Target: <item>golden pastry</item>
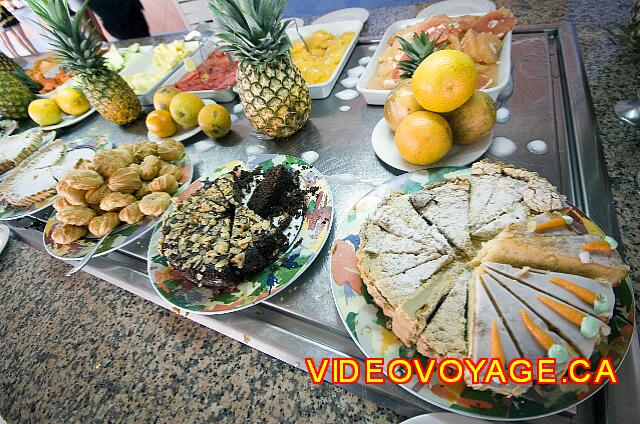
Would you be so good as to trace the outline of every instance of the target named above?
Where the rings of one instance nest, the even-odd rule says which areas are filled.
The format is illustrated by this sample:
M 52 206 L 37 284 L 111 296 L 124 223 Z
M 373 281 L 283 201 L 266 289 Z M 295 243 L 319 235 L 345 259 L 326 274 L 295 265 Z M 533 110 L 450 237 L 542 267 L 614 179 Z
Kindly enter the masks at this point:
M 134 194 L 136 198 L 136 199 L 140 200 L 141 199 L 148 194 L 151 193 L 151 189 L 150 191 L 148 187 L 149 182 L 143 182 L 141 188 L 137 190 Z
M 140 170 L 141 164 L 131 163 L 127 168 L 135 170 L 136 174 L 137 172 L 139 176 L 140 174 Z
M 96 215 L 101 215 L 108 212 L 100 208 L 99 204 L 90 204 L 88 207 L 95 211 L 98 214 Z
M 157 155 L 163 160 L 167 161 L 178 160 L 182 158 L 184 154 L 184 145 L 178 141 L 171 139 L 164 139 L 158 143 L 157 150 Z
M 139 202 L 139 207 L 140 211 L 146 215 L 157 217 L 161 215 L 166 210 L 170 203 L 171 198 L 169 194 L 164 192 L 153 192 L 143 197 Z
M 58 211 L 68 206 L 74 206 L 66 200 L 62 195 L 59 195 L 56 199 L 53 204 L 54 210 Z
M 157 177 L 161 166 L 161 162 L 159 157 L 153 155 L 149 155 L 144 158 L 140 165 L 139 170 L 139 174 L 141 179 L 147 181 L 152 180 Z
M 56 192 L 62 197 L 71 205 L 80 206 L 84 206 L 87 204 L 85 198 L 85 190 L 76 189 L 72 187 L 63 180 L 57 183 L 56 188 Z
M 134 159 L 134 155 L 135 143 L 128 143 L 130 144 L 125 144 L 118 147 L 117 149 L 124 150 L 126 150 L 131 156 L 132 160 Z
M 87 159 L 82 158 L 80 159 L 79 159 L 74 168 L 75 169 L 88 170 L 95 170 L 95 168 L 92 161 Z
M 59 221 L 65 224 L 80 226 L 85 226 L 96 216 L 96 212 L 90 208 L 83 206 L 69 206 L 64 208 L 57 212 L 56 216 Z
M 96 205 L 99 204 L 104 196 L 111 192 L 108 187 L 108 183 L 104 183 L 98 188 L 92 190 L 88 190 L 85 194 L 85 199 L 88 204 L 92 204 Z
M 120 222 L 117 212 L 106 212 L 104 215 L 97 216 L 90 221 L 88 225 L 88 228 L 91 233 L 97 237 L 102 237 L 118 226 Z
M 93 163 L 96 171 L 100 174 L 107 178 L 111 176 L 114 172 L 128 165 L 126 161 L 112 149 L 103 149 L 96 152 L 93 158 Z
M 64 176 L 63 181 L 67 183 L 71 187 L 82 190 L 89 190 L 97 188 L 104 183 L 104 179 L 98 172 L 90 170 L 74 170 L 69 172 Z
M 156 178 L 148 184 L 148 189 L 153 192 L 165 192 L 172 195 L 177 191 L 179 186 L 174 176 L 170 174 L 166 174 Z
M 100 209 L 107 211 L 112 211 L 119 210 L 136 201 L 136 199 L 133 195 L 116 192 L 112 192 L 105 195 L 102 199 L 100 203 Z
M 133 168 L 121 168 L 112 174 L 108 182 L 109 189 L 114 192 L 129 193 L 133 193 L 141 187 L 142 183 L 138 174 Z
M 131 203 L 124 208 L 119 212 L 119 218 L 120 220 L 129 224 L 135 224 L 141 221 L 145 216 L 139 209 L 139 202 L 138 201 Z
M 124 166 L 128 166 L 134 162 L 134 153 L 132 148 L 126 148 L 124 145 L 113 150 L 113 153 L 117 154 L 126 165 Z
M 135 144 L 133 149 L 134 151 L 134 161 L 138 163 L 142 162 L 145 157 L 152 155 L 157 155 L 157 144 L 153 142 L 147 141 L 142 141 Z
M 163 161 L 161 161 L 161 166 L 159 171 L 158 176 L 169 174 L 173 175 L 178 183 L 182 179 L 183 173 L 182 167 Z
M 52 240 L 57 244 L 68 244 L 81 238 L 85 236 L 87 232 L 87 228 L 85 226 L 65 225 L 57 225 L 53 230 L 51 234 Z

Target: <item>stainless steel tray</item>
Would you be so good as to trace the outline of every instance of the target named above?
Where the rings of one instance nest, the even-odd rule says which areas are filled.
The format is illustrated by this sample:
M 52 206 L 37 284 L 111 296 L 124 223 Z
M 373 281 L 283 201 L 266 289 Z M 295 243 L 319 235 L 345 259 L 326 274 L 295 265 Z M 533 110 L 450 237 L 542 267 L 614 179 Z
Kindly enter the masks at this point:
M 513 64 L 513 89 L 506 91 L 500 99 L 511 112 L 510 121 L 496 126 L 495 134 L 511 138 L 518 146 L 517 153 L 503 160 L 540 173 L 560 188 L 574 204 L 586 212 L 609 234 L 619 240 L 619 233 L 597 127 L 574 30 L 567 24 L 519 27 L 514 31 L 512 50 Z M 377 160 L 370 145 L 370 134 L 375 124 L 383 115 L 382 107 L 368 107 L 361 96 L 351 101 L 342 101 L 333 95 L 326 99 L 313 102 L 312 118 L 304 129 L 289 140 L 273 141 L 256 138 L 248 121 L 242 117 L 233 126 L 234 132 L 222 142 L 209 140 L 200 135 L 186 142 L 194 163 L 196 178 L 203 169 L 235 159 L 245 159 L 247 146 L 262 145 L 268 153 L 283 153 L 299 156 L 306 151 L 318 151 L 320 159 L 314 164 L 328 179 L 335 197 L 336 223 L 340 222 L 350 207 L 376 184 L 400 173 Z M 237 313 L 212 317 L 184 314 L 188 318 L 304 370 L 304 357 L 364 357 L 344 328 L 334 304 L 329 281 L 329 251 L 333 238 L 332 233 L 324 251 L 303 276 L 283 293 L 268 301 Z M 621 384 L 608 387 L 574 409 L 536 422 L 625 423 L 638 416 L 640 401 L 640 350 L 636 339 L 628 357 L 620 369 Z M 181 313 L 162 300 L 151 287 L 146 275 L 146 259 L 147 237 L 105 257 L 92 260 L 85 270 L 148 300 Z M 438 409 L 394 385 L 367 386 L 359 384 L 343 387 L 408 417 Z M 125 128 L 116 127 L 102 119 L 96 114 L 64 134 L 65 139 L 81 135 L 106 134 L 116 145 L 136 141 L 147 135 L 142 121 Z M 50 211 L 10 223 L 15 233 L 37 248 L 43 249 L 41 229 Z M 361 40 L 345 68 L 357 66 L 358 58 L 371 55 L 375 40 Z M 536 156 L 526 150 L 526 143 L 534 139 L 546 140 L 551 150 L 546 155 Z M 339 112 L 339 107 L 346 104 L 352 108 L 347 112 Z M 344 88 L 337 84 L 334 93 Z

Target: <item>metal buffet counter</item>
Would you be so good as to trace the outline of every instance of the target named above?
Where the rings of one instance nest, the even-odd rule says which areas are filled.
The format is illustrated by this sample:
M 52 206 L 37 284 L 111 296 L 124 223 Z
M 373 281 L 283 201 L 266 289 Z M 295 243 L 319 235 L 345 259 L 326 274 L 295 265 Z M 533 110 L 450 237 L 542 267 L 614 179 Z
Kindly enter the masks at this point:
M 595 118 L 574 31 L 568 24 L 537 26 L 518 26 L 514 32 L 512 50 L 513 63 L 512 80 L 500 97 L 499 102 L 511 111 L 511 118 L 504 124 L 497 124 L 494 135 L 509 137 L 518 144 L 517 152 L 503 160 L 540 173 L 559 188 L 574 204 L 586 212 L 607 233 L 620 241 L 619 232 Z M 100 278 L 270 355 L 304 370 L 304 357 L 350 357 L 365 359 L 344 328 L 335 306 L 329 280 L 329 251 L 333 242 L 333 231 L 324 250 L 311 267 L 291 286 L 268 301 L 233 314 L 210 316 L 186 314 L 168 304 L 157 295 L 147 278 L 146 255 L 149 235 L 116 252 L 92 260 L 84 270 Z M 304 129 L 287 141 L 261 140 L 253 134 L 251 125 L 241 114 L 233 126 L 233 133 L 220 142 L 208 139 L 201 134 L 185 142 L 193 161 L 196 179 L 202 170 L 236 159 L 247 159 L 247 147 L 261 145 L 267 153 L 282 153 L 299 156 L 306 151 L 317 151 L 320 157 L 314 165 L 327 177 L 334 194 L 337 226 L 355 202 L 375 185 L 400 173 L 377 160 L 370 143 L 371 130 L 384 113 L 382 107 L 368 107 L 361 96 L 349 101 L 342 101 L 332 94 L 329 98 L 313 102 L 312 117 Z M 535 421 L 554 423 L 627 423 L 640 415 L 640 349 L 636 335 L 628 356 L 619 370 L 620 385 L 610 385 L 572 410 Z M 403 415 L 411 416 L 439 409 L 389 383 L 382 385 L 344 385 L 345 389 L 372 400 Z M 107 135 L 115 145 L 137 141 L 147 136 L 143 119 L 126 128 L 119 128 L 95 114 L 83 122 L 59 135 L 67 140 L 82 135 Z M 42 251 L 42 229 L 51 209 L 10 223 L 15 234 Z M 361 39 L 344 70 L 356 66 L 359 59 L 372 54 L 373 39 Z M 546 155 L 532 155 L 524 145 L 533 139 L 545 140 L 550 150 Z M 352 108 L 345 113 L 338 109 L 344 104 Z M 343 89 L 338 82 L 333 93 Z

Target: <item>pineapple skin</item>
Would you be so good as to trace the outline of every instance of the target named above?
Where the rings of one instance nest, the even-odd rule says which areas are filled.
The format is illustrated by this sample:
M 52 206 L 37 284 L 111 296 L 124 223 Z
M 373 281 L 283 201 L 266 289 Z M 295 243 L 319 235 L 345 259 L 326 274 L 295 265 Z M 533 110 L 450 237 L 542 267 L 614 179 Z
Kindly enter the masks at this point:
M 3 53 L 0 52 L 0 71 L 5 72 L 10 72 L 16 69 L 20 69 L 20 68 L 14 60 L 7 56 Z
M 108 121 L 121 125 L 125 125 L 135 121 L 141 114 L 141 105 L 136 95 L 126 82 L 120 75 L 110 71 L 103 70 L 97 74 L 79 74 L 79 81 L 83 92 L 92 106 Z
M 28 117 L 28 105 L 34 97 L 30 89 L 23 84 L 20 80 L 9 72 L 4 71 L 0 71 L 0 115 L 4 118 L 19 120 Z
M 237 82 L 237 90 L 246 115 L 258 132 L 276 138 L 288 137 L 298 131 L 308 120 L 311 108 L 311 101 L 308 88 L 301 74 L 290 58 L 285 56 L 281 60 L 270 63 L 253 64 L 246 61 L 241 61 L 238 67 Z

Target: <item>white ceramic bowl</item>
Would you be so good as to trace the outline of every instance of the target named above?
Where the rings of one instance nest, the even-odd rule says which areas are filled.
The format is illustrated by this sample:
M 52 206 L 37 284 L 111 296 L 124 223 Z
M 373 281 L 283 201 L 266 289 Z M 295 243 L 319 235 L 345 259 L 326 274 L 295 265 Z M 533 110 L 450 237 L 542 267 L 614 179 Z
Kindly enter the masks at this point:
M 389 39 L 401 29 L 425 20 L 427 18 L 414 18 L 395 22 L 386 31 L 372 58 L 366 67 L 364 72 L 358 81 L 356 88 L 363 96 L 368 105 L 383 105 L 391 90 L 375 89 L 367 88 L 370 82 L 374 77 L 377 71 L 379 64 L 379 58 L 386 48 L 388 44 Z M 494 102 L 502 90 L 508 82 L 510 76 L 511 64 L 511 45 L 512 35 L 510 31 L 503 39 L 503 47 L 500 57 L 497 82 L 496 86 L 486 89 L 481 90 L 490 95 Z M 477 14 L 476 15 L 481 16 L 484 14 Z
M 305 38 L 309 37 L 316 31 L 321 29 L 325 30 L 333 35 L 338 36 L 345 32 L 351 31 L 356 34 L 351 41 L 347 49 L 327 82 L 320 84 L 308 84 L 310 95 L 312 99 L 321 99 L 329 96 L 350 56 L 357 43 L 364 22 L 357 20 L 349 20 L 347 21 L 334 22 L 303 26 L 299 28 L 300 34 Z M 299 39 L 295 28 L 289 27 L 286 32 L 292 42 Z

